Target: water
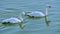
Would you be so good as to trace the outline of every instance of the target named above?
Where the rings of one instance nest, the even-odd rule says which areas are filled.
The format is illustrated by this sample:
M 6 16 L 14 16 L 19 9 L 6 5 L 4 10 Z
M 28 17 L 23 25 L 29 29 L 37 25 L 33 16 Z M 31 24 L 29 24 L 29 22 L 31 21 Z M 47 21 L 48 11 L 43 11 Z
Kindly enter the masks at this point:
M 0 23 L 0 30 L 0 34 L 60 34 L 60 22 L 59 24 L 60 20 L 60 3 L 59 5 L 60 1 L 60 0 L 0 0 L 0 22 L 2 21 L 4 19 L 12 17 L 18 17 L 19 15 L 19 13 L 20 15 L 22 11 L 40 11 L 44 13 L 45 13 L 46 4 L 50 4 L 52 6 L 49 10 L 48 13 L 48 17 L 51 22 L 50 21 L 50 26 L 47 26 L 45 22 L 44 18 L 38 19 L 31 19 L 24 17 L 25 18 L 26 18 L 27 23 L 26 21 L 27 24 L 26 24 L 24 29 L 22 31 L 18 25 L 6 26 L 4 26 Z

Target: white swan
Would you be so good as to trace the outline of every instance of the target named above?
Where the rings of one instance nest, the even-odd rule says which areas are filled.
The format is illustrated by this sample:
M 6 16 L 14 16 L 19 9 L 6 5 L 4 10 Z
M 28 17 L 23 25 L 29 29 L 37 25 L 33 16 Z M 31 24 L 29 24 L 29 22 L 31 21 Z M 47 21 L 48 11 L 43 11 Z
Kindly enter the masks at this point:
M 25 27 L 23 23 L 24 20 L 20 14 L 18 18 L 16 18 L 12 17 L 7 19 L 2 20 L 2 24 L 18 24 L 22 30 L 24 27 Z
M 23 20 L 22 16 L 18 15 L 20 16 L 19 19 L 17 18 L 12 17 L 7 19 L 2 20 L 3 25 L 4 24 L 9 23 L 18 23 L 23 22 Z
M 43 17 L 47 15 L 48 9 L 48 8 L 52 7 L 51 6 L 47 4 L 46 7 L 46 13 L 45 11 L 46 14 L 43 13 L 38 11 L 28 12 L 23 12 L 23 15 L 26 15 L 32 17 Z

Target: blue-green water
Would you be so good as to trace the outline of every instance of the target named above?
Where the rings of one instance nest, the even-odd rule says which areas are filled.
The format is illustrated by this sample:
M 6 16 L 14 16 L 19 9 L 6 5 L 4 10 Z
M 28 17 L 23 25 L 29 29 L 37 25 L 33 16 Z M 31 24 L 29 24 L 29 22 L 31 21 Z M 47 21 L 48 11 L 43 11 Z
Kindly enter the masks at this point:
M 26 21 L 27 20 L 26 24 L 27 23 L 25 26 L 25 27 L 22 31 L 18 25 L 8 26 L 0 26 L 0 34 L 60 34 L 60 22 L 59 24 L 60 20 L 60 0 L 0 0 L 0 22 L 4 19 L 12 17 L 16 17 L 23 11 L 40 11 L 44 13 L 45 13 L 46 4 L 50 4 L 52 6 L 49 10 L 48 13 L 48 17 L 51 22 L 50 21 L 50 26 L 49 27 L 47 26 L 46 25 L 44 18 L 40 19 L 28 19 L 27 17 Z M 0 25 L 1 25 L 1 24 L 0 23 Z

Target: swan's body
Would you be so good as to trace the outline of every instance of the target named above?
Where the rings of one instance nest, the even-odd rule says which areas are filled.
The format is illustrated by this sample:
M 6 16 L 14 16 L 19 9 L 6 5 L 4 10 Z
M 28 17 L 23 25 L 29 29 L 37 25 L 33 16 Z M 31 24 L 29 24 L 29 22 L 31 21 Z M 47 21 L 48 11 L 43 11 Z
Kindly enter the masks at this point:
M 29 16 L 33 17 L 31 16 L 36 17 L 41 17 L 45 16 L 42 12 L 37 11 L 31 12 L 25 15 Z
M 48 5 L 47 5 L 45 14 L 41 12 L 37 11 L 29 12 L 23 12 L 23 14 L 31 17 L 42 17 L 47 16 L 48 8 L 52 7 Z
M 39 18 L 37 17 L 42 17 L 47 16 L 45 14 L 39 11 L 34 11 L 32 12 L 23 12 L 24 15 L 34 18 L 34 17 Z
M 22 15 L 19 15 L 18 18 L 13 17 L 6 19 L 2 20 L 2 23 L 5 23 L 3 24 L 8 23 L 18 23 L 23 22 L 23 20 Z
M 16 18 L 8 18 L 10 19 L 6 19 L 1 22 L 5 23 L 17 23 L 22 22 L 22 21 Z

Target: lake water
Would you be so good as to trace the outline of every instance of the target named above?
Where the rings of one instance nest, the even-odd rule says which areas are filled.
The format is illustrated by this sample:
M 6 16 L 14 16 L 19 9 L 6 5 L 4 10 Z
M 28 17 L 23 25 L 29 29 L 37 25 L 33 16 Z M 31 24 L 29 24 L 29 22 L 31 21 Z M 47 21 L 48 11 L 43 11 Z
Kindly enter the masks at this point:
M 60 0 L 0 0 L 0 34 L 60 34 Z M 25 27 L 22 31 L 18 25 L 6 26 L 2 25 L 1 22 L 2 20 L 7 18 L 14 17 L 18 17 L 20 13 L 21 15 L 22 11 L 40 11 L 44 13 L 45 13 L 46 4 L 50 4 L 51 6 L 51 7 L 48 12 L 48 19 L 51 21 L 49 26 L 46 25 L 45 20 L 44 18 L 38 19 L 29 19 L 27 16 L 27 19 L 25 15 L 24 18 L 26 18 L 26 23 L 28 24 L 25 24 Z

